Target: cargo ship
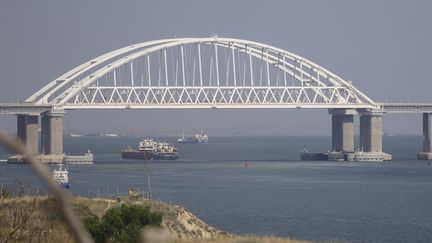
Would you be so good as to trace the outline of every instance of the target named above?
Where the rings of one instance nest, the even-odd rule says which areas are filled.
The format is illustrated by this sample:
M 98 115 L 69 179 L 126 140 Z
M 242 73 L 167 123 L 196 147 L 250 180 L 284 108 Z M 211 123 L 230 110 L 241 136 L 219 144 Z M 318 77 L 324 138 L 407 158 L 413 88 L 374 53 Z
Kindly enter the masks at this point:
M 156 141 L 152 139 L 145 139 L 139 143 L 138 150 L 133 149 L 129 146 L 121 151 L 121 155 L 123 159 L 142 160 L 174 160 L 178 159 L 178 152 L 177 148 L 173 147 L 169 143 Z
M 187 143 L 191 144 L 198 143 L 208 143 L 208 141 L 209 139 L 207 134 L 203 133 L 202 129 L 200 133 L 201 134 L 197 134 L 194 136 L 185 137 L 184 134 L 184 132 L 181 138 L 178 138 L 177 142 L 179 143 L 183 143 L 187 144 Z

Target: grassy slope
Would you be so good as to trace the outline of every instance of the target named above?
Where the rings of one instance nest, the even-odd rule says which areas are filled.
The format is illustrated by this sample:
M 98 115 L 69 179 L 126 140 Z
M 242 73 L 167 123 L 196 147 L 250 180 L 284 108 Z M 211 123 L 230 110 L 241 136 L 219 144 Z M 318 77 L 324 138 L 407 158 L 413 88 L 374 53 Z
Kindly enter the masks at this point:
M 130 201 L 126 199 L 119 202 L 115 200 L 105 199 L 92 199 L 77 197 L 73 199 L 74 209 L 78 216 L 82 218 L 94 213 L 100 218 L 109 208 L 123 203 L 130 204 L 139 204 L 145 206 L 150 206 L 152 211 L 162 212 L 163 220 L 162 224 L 167 235 L 167 242 L 174 242 L 179 243 L 194 242 L 223 243 L 221 242 L 236 243 L 257 242 L 294 243 L 305 242 L 300 241 L 271 237 L 241 236 L 235 236 L 218 230 L 197 218 L 191 213 L 182 207 L 178 206 L 171 206 L 160 202 L 144 200 L 136 201 Z M 59 211 L 53 199 L 42 197 L 36 199 L 28 197 L 10 199 L 0 199 L 0 238 L 0 242 L 20 223 L 25 221 L 19 229 L 13 235 L 12 241 L 17 242 L 58 242 L 67 243 L 73 241 L 64 224 L 60 216 Z M 25 220 L 26 215 L 29 219 Z

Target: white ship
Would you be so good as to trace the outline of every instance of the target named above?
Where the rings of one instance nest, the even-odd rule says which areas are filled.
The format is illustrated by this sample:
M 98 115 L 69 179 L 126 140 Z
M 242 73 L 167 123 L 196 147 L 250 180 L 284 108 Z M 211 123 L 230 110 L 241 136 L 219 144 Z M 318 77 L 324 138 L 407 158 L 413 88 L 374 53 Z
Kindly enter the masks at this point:
M 64 155 L 63 159 L 63 163 L 66 164 L 94 164 L 94 157 L 90 150 L 90 149 L 83 155 Z
M 69 181 L 68 178 L 68 173 L 67 169 L 63 169 L 63 168 L 61 163 L 58 169 L 54 169 L 53 174 L 53 178 L 62 188 L 69 189 L 70 187 Z
M 75 137 L 75 138 L 79 137 L 83 137 L 85 135 L 79 134 L 70 134 L 70 137 Z
M 113 133 L 104 133 L 106 134 L 101 134 L 101 136 L 106 137 L 117 137 L 120 135 Z

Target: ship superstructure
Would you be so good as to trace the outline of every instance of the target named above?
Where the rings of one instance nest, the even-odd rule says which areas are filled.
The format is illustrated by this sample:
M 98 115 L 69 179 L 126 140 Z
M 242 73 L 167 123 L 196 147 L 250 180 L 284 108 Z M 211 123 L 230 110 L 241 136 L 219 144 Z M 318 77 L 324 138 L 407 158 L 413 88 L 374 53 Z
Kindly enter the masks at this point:
M 94 153 L 91 153 L 90 149 L 83 155 L 64 155 L 63 159 L 63 163 L 66 164 L 93 164 L 95 160 L 93 154 Z
M 200 133 L 193 136 L 184 137 L 184 132 L 181 138 L 178 138 L 177 142 L 180 143 L 208 143 L 208 141 L 209 139 L 207 134 L 203 133 L 203 132 L 202 128 Z
M 62 188 L 69 189 L 70 187 L 68 175 L 68 172 L 66 168 L 64 170 L 61 163 L 59 167 L 60 168 L 54 169 L 53 174 L 53 178 Z
M 144 139 L 139 143 L 138 150 L 132 149 L 129 145 L 127 149 L 122 149 L 121 154 L 123 159 L 129 159 L 150 160 L 174 160 L 178 158 L 178 149 L 166 142 L 157 141 L 152 139 Z

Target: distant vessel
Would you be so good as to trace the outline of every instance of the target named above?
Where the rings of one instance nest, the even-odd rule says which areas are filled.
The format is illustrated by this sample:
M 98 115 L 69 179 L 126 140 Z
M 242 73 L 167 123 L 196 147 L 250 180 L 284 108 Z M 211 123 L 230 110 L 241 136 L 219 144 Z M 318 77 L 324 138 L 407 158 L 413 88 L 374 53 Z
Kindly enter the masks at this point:
M 123 159 L 149 160 L 176 160 L 178 157 L 178 152 L 177 148 L 173 147 L 169 143 L 156 141 L 152 139 L 145 139 L 139 143 L 138 151 L 129 147 L 121 151 L 121 155 Z
M 90 150 L 90 149 L 83 155 L 64 155 L 63 159 L 63 163 L 66 164 L 94 164 L 94 157 Z
M 101 134 L 101 136 L 108 137 L 118 137 L 118 135 L 113 133 L 104 133 L 106 134 Z
M 391 155 L 381 152 L 365 152 L 358 150 L 355 152 L 331 151 L 326 153 L 308 152 L 305 146 L 301 152 L 301 160 L 320 160 L 337 161 L 341 162 L 345 161 L 366 162 L 376 162 L 387 161 L 392 159 Z
M 82 137 L 85 135 L 79 134 L 70 134 L 71 137 Z
M 185 137 L 184 134 L 184 132 L 181 138 L 178 138 L 177 142 L 180 143 L 207 143 L 209 139 L 207 134 L 203 133 L 202 128 L 200 134 L 196 134 L 195 136 Z
M 345 157 L 346 157 L 344 152 L 340 151 L 332 151 L 328 153 L 328 160 L 331 161 L 336 161 L 341 162 L 345 161 Z
M 62 164 L 61 163 L 58 169 L 54 169 L 53 174 L 53 179 L 58 183 L 59 183 L 62 188 L 69 189 L 70 187 L 69 181 L 68 178 L 68 173 L 67 169 L 63 169 L 62 166 Z
M 329 159 L 329 155 L 328 153 L 310 152 L 307 150 L 305 144 L 303 148 L 300 155 L 302 161 L 303 160 L 327 160 Z
M 353 153 L 347 153 L 346 155 L 346 159 L 347 161 L 366 162 L 377 162 L 388 161 L 392 159 L 392 155 L 382 152 L 364 152 L 359 150 L 361 149 L 356 149 L 358 150 Z

